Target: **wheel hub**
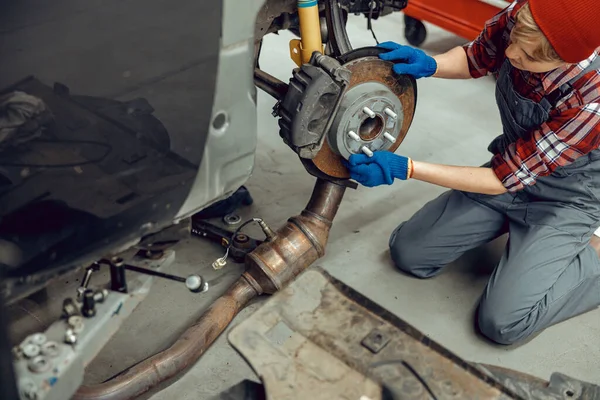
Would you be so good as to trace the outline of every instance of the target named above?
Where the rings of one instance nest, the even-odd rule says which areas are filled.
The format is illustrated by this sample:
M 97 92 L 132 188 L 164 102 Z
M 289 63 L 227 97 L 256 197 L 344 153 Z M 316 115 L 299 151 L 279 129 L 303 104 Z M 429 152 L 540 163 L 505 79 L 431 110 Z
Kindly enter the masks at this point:
M 334 153 L 348 159 L 352 154 L 363 153 L 370 155 L 375 151 L 388 150 L 396 141 L 401 129 L 403 120 L 403 107 L 397 96 L 386 86 L 377 82 L 366 82 L 357 85 L 348 90 L 343 99 L 338 112 L 327 137 L 330 146 Z

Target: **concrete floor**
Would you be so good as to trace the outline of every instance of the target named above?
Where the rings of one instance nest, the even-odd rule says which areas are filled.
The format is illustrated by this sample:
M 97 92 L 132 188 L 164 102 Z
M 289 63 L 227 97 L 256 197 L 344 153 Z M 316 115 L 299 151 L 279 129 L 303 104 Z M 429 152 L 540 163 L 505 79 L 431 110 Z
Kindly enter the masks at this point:
M 424 281 L 411 278 L 398 272 L 390 262 L 387 249 L 388 235 L 397 224 L 408 218 L 426 202 L 441 193 L 442 189 L 423 183 L 412 181 L 396 183 L 393 187 L 363 188 L 348 192 L 333 227 L 327 255 L 318 263 L 335 276 L 408 322 L 465 359 L 509 367 L 547 379 L 554 370 L 600 384 L 600 349 L 597 345 L 600 332 L 600 311 L 594 311 L 548 329 L 532 341 L 520 347 L 510 349 L 493 345 L 476 335 L 473 326 L 474 309 L 502 245 L 500 241 L 485 249 L 468 254 L 435 279 Z M 465 165 L 479 165 L 487 160 L 486 146 L 501 130 L 494 100 L 494 82 L 492 78 L 473 81 L 420 80 L 418 105 L 413 125 L 399 151 L 418 160 Z M 172 283 L 157 281 L 147 300 L 114 338 L 88 371 L 87 382 L 98 382 L 167 345 L 239 274 L 241 267 L 230 263 L 223 272 L 211 271 L 209 264 L 222 252 L 215 245 L 191 239 L 178 246 L 178 259 L 170 271 L 181 274 L 195 272 L 203 274 L 213 281 L 212 289 L 199 301 L 191 294 L 173 290 Z M 248 185 L 256 204 L 244 212 L 261 216 L 275 227 L 303 208 L 310 194 L 315 179 L 308 175 L 279 137 L 276 120 L 270 115 L 274 100 L 260 92 L 258 100 L 259 142 L 255 171 Z M 228 344 L 223 334 L 215 344 L 194 367 L 164 390 L 151 396 L 152 400 L 189 399 L 206 399 L 245 378 L 258 379 L 245 362 Z M 265 37 L 261 67 L 286 82 L 293 65 L 288 56 L 288 33 Z M 375 22 L 374 26 L 379 39 L 404 42 L 402 16 L 398 14 Z M 432 53 L 442 52 L 462 43 L 460 38 L 431 27 L 424 49 Z M 363 17 L 352 17 L 349 22 L 349 30 L 354 48 L 374 44 Z M 239 322 L 260 305 L 260 300 L 241 313 L 235 322 Z

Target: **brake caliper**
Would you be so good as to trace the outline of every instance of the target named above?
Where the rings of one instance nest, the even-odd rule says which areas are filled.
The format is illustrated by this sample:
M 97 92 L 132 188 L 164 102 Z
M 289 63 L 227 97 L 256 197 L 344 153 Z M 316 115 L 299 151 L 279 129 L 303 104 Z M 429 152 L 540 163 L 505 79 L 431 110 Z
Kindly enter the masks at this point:
M 351 77 L 350 71 L 333 58 L 315 52 L 309 62 L 294 70 L 286 97 L 274 107 L 274 116 L 279 116 L 280 135 L 286 144 L 302 158 L 311 159 L 315 157 L 321 148 L 326 135 L 332 124 Z

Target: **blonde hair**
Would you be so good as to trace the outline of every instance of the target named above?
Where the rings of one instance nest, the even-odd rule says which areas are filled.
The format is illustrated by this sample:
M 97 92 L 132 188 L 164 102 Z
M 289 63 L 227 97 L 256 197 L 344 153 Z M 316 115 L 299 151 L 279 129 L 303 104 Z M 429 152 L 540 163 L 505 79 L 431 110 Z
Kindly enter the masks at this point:
M 510 34 L 511 40 L 514 42 L 529 43 L 539 43 L 539 45 L 531 56 L 537 59 L 535 60 L 548 62 L 559 61 L 563 61 L 552 46 L 535 21 L 530 10 L 529 4 L 525 4 L 516 14 L 516 23 Z

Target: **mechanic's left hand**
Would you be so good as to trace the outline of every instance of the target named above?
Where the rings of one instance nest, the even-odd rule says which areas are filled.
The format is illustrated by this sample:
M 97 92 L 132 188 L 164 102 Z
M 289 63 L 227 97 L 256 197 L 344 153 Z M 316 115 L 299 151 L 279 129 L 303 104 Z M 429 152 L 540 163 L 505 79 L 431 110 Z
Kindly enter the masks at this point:
M 408 157 L 401 156 L 388 151 L 376 151 L 372 157 L 362 154 L 353 154 L 345 164 L 350 172 L 351 178 L 365 186 L 370 187 L 378 186 L 384 184 L 391 185 L 395 178 L 406 180 L 411 176 L 412 162 Z

